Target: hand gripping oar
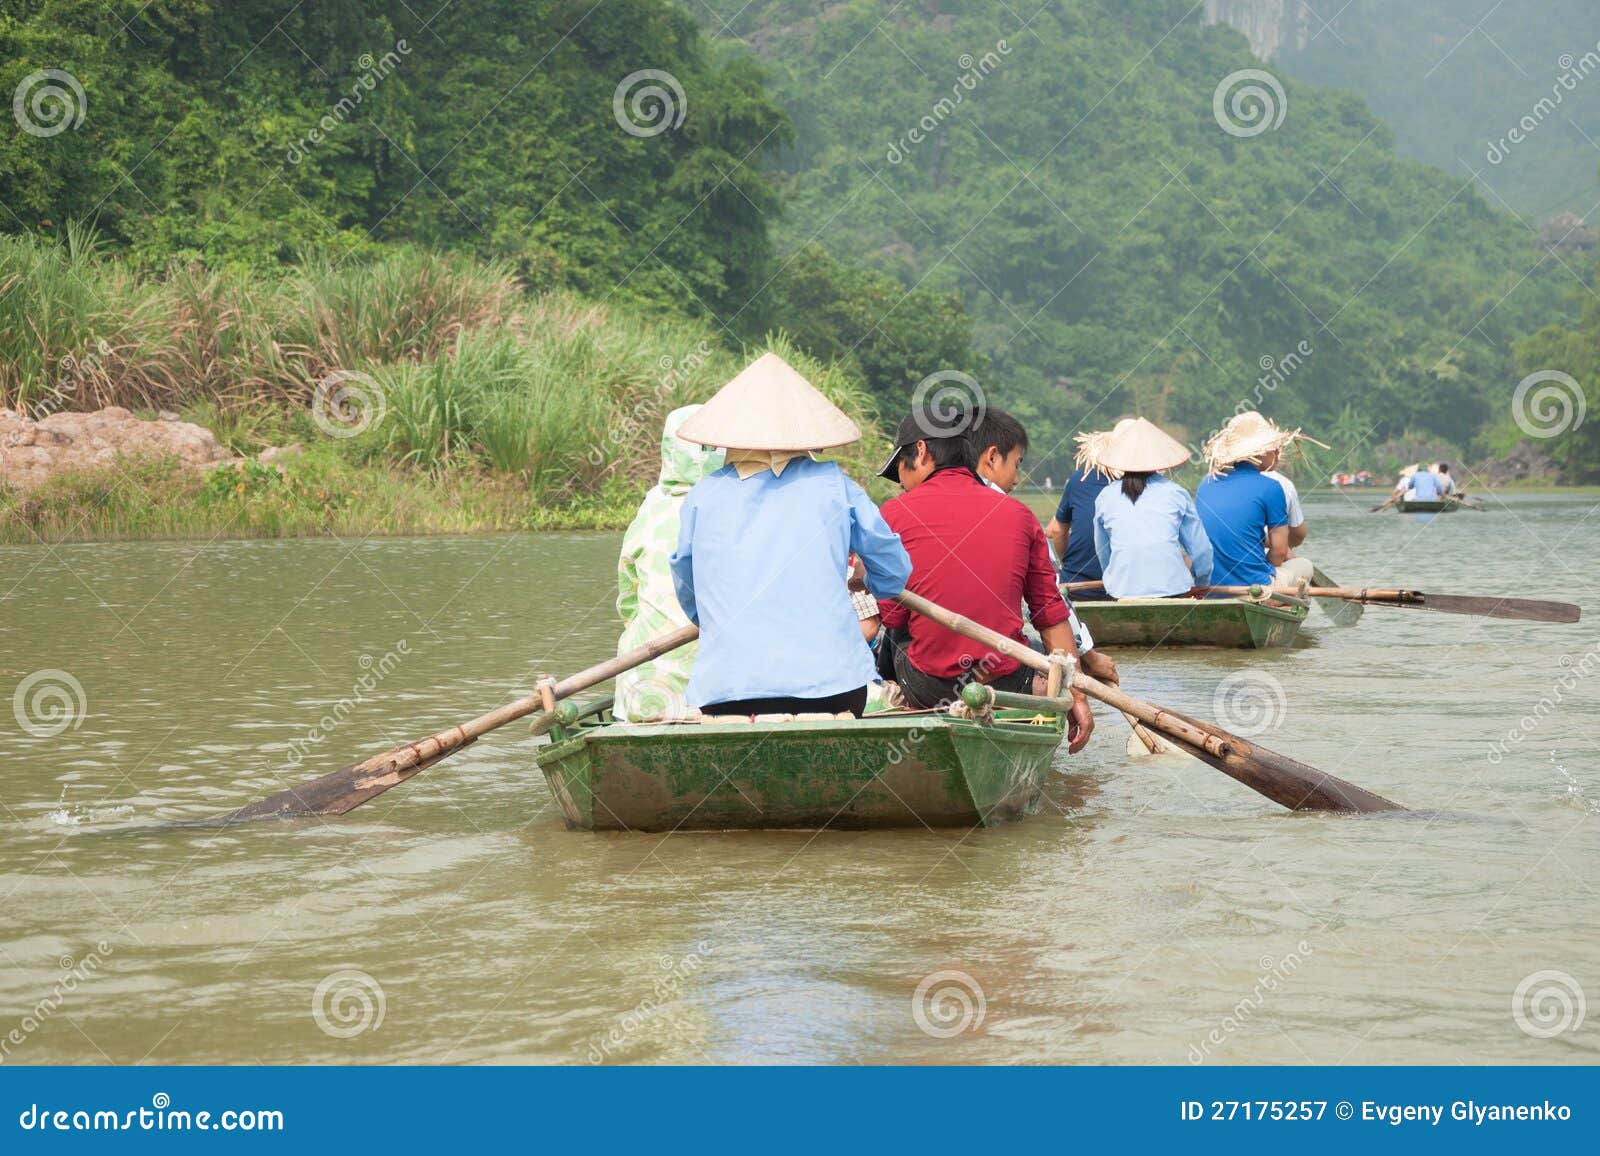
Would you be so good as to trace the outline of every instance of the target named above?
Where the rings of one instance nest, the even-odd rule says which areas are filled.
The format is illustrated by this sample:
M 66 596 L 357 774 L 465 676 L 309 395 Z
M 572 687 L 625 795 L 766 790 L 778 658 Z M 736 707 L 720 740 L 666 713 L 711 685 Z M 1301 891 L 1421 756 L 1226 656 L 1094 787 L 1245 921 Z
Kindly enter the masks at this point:
M 1290 758 L 1251 743 L 1220 728 L 1144 702 L 1075 671 L 1071 687 L 1132 716 L 1163 738 L 1268 798 L 1289 809 L 1349 812 L 1378 812 L 1404 809 L 1391 801 Z M 896 601 L 913 612 L 1041 672 L 1048 673 L 1052 665 L 1050 659 L 990 629 L 907 591 L 897 596 Z M 1040 699 L 1059 708 L 1060 701 Z
M 1304 590 L 1243 586 L 1214 586 L 1201 588 L 1202 593 L 1233 596 L 1258 597 L 1264 591 L 1281 594 L 1306 595 L 1317 598 L 1337 598 L 1356 603 L 1428 610 L 1452 614 L 1555 623 L 1571 623 L 1579 621 L 1581 610 L 1577 605 L 1559 602 L 1490 596 L 1455 596 L 1400 589 L 1366 589 L 1330 587 L 1310 587 Z
M 695 640 L 700 633 L 696 626 L 685 626 L 627 653 L 608 660 L 558 682 L 543 682 L 533 693 L 462 724 L 387 751 L 249 805 L 214 821 L 221 824 L 256 820 L 344 814 L 460 750 L 487 733 L 535 712 L 554 712 L 555 703 Z

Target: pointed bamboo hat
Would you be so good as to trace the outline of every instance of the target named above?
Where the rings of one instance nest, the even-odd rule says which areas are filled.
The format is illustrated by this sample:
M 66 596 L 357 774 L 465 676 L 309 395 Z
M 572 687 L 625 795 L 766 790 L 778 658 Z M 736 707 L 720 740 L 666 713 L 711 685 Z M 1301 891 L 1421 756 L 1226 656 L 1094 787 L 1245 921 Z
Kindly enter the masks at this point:
M 1082 469 L 1094 469 L 1114 479 L 1128 472 L 1152 472 L 1176 468 L 1190 459 L 1189 449 L 1143 417 L 1121 419 L 1112 430 L 1077 435 L 1078 449 L 1075 463 Z
M 853 443 L 863 437 L 859 427 L 787 362 L 769 352 L 753 362 L 719 390 L 702 409 L 680 427 L 677 436 L 687 441 L 730 449 L 801 451 L 823 449 Z
M 1255 458 L 1276 450 L 1282 450 L 1300 441 L 1306 441 L 1329 448 L 1299 430 L 1284 430 L 1255 410 L 1236 414 L 1205 443 L 1204 452 L 1210 472 L 1214 474 L 1223 472 L 1237 462 Z

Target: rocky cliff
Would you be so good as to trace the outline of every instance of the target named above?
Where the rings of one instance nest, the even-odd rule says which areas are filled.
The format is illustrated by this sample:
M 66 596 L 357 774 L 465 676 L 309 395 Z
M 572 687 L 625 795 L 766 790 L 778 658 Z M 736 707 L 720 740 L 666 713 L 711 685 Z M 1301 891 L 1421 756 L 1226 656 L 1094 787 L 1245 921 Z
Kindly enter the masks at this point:
M 1271 60 L 1285 48 L 1304 49 L 1309 42 L 1312 30 L 1312 14 L 1304 0 L 1205 0 L 1205 18 L 1208 23 L 1229 25 L 1248 36 L 1254 55 L 1263 60 Z

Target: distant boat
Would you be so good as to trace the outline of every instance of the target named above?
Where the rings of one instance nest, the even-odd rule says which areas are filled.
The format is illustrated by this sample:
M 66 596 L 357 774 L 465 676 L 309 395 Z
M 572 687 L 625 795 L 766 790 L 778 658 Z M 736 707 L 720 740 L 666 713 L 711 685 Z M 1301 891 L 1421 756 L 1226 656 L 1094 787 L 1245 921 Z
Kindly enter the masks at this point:
M 1162 598 L 1075 602 L 1073 607 L 1092 633 L 1096 646 L 1176 646 L 1255 649 L 1287 647 L 1294 642 L 1309 611 L 1308 603 L 1276 595 L 1270 601 L 1245 598 Z
M 1397 512 L 1404 513 L 1435 514 L 1456 511 L 1463 504 L 1459 501 L 1441 500 L 1428 501 L 1420 500 L 1409 500 L 1401 498 L 1396 504 Z

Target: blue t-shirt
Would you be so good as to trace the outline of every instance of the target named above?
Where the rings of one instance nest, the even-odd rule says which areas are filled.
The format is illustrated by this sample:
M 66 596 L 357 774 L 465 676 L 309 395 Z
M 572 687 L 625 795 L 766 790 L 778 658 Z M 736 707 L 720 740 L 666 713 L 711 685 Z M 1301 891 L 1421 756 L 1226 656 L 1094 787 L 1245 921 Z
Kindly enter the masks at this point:
M 1407 483 L 1409 492 L 1406 496 L 1408 500 L 1425 501 L 1435 501 L 1439 499 L 1440 487 L 1438 477 L 1427 470 L 1418 470 Z
M 1076 471 L 1068 478 L 1054 519 L 1070 528 L 1066 554 L 1060 561 L 1059 579 L 1063 582 L 1102 580 L 1102 568 L 1096 555 L 1094 535 L 1094 519 L 1096 499 L 1108 483 L 1108 478 L 1096 471 Z
M 1241 461 L 1223 475 L 1205 478 L 1196 492 L 1196 506 L 1214 552 L 1213 585 L 1271 584 L 1276 570 L 1268 561 L 1264 542 L 1267 529 L 1288 525 L 1287 504 L 1284 489 L 1274 480 L 1263 475 L 1255 465 Z

